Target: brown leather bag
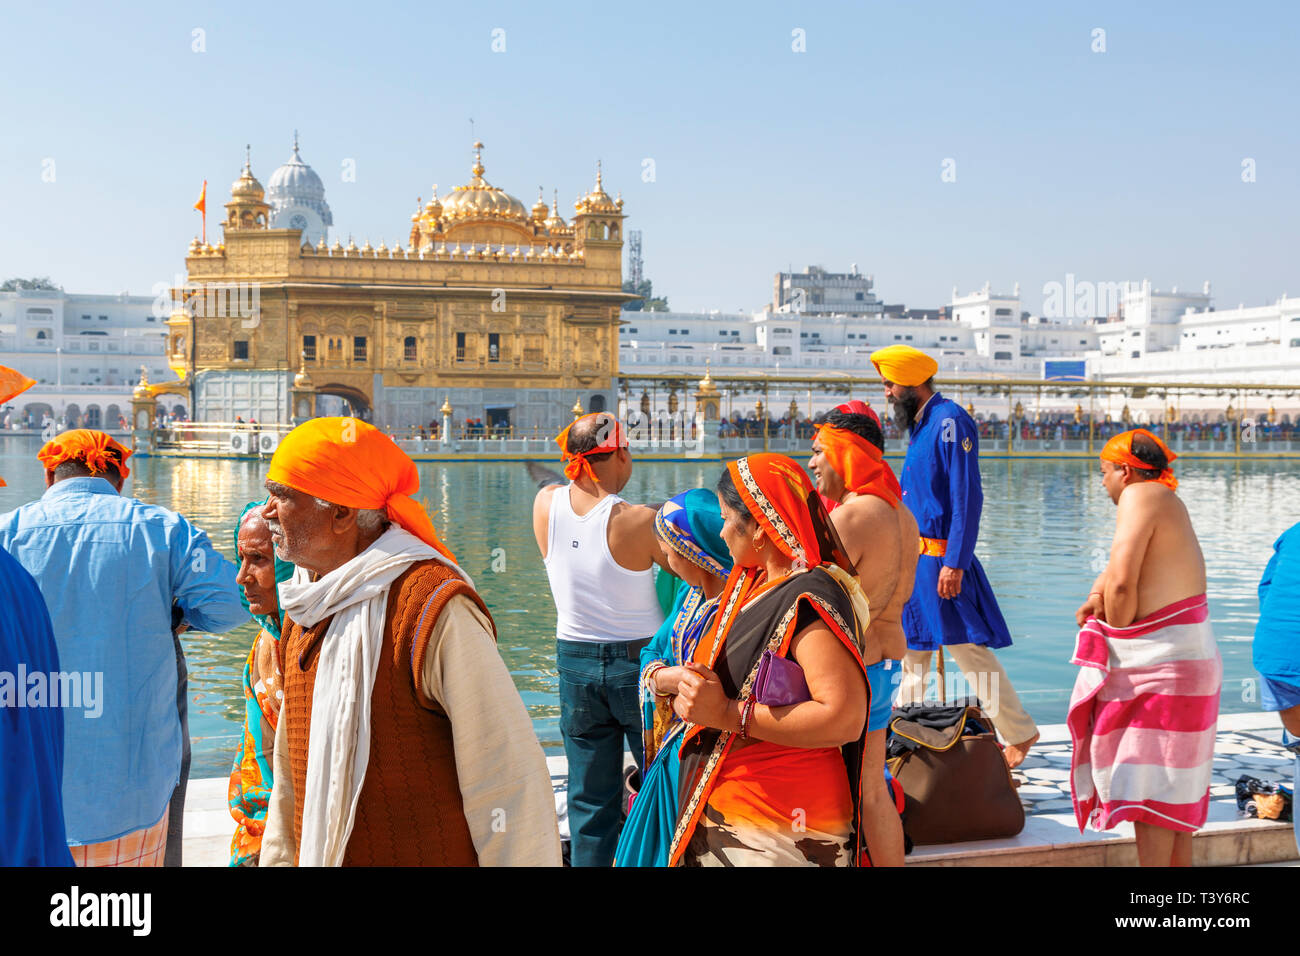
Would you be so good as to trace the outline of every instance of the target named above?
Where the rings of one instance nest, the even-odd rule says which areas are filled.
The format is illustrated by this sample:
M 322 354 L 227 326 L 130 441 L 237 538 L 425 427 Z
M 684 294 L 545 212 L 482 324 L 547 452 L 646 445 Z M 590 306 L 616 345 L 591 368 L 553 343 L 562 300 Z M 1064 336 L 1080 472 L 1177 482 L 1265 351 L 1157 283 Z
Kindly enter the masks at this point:
M 890 722 L 889 771 L 900 782 L 906 798 L 902 816 L 905 835 L 917 846 L 1013 837 L 1024 828 L 1025 814 L 989 720 L 977 703 L 968 700 L 949 705 L 921 704 L 895 710 Z

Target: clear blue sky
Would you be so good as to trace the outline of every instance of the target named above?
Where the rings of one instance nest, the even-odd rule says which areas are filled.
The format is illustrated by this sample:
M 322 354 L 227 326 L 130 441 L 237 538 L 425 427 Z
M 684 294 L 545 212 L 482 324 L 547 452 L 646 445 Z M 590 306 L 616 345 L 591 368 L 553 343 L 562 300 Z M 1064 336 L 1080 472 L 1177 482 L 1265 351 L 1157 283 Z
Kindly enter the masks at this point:
M 70 291 L 144 293 L 184 268 L 184 248 L 200 227 L 193 203 L 205 178 L 216 219 L 251 142 L 254 172 L 265 183 L 300 129 L 303 157 L 323 176 L 338 238 L 405 243 L 415 199 L 468 180 L 472 116 L 490 181 L 532 205 L 539 186 L 558 187 L 566 219 L 603 159 L 607 190 L 622 191 L 631 228 L 642 230 L 647 274 L 677 309 L 757 307 L 769 300 L 773 272 L 814 262 L 840 272 L 856 261 L 886 301 L 931 308 L 990 279 L 997 290 L 1021 282 L 1025 308 L 1037 309 L 1047 281 L 1149 279 L 1161 289 L 1212 280 L 1220 308 L 1300 293 L 1299 5 L 1198 3 L 849 4 L 757 3 L 444 4 L 227 4 L 184 12 L 172 3 L 7 6 L 0 18 L 5 54 L 0 60 L 0 276 L 49 275 Z M 956 161 L 956 182 L 941 182 L 942 162 Z M 1094 28 L 1105 29 L 1105 53 L 1092 53 Z M 492 52 L 493 29 L 505 29 L 505 53 Z M 1256 182 L 1241 181 L 1245 158 L 1256 163 Z M 804 30 L 806 53 L 792 51 L 794 29 Z M 342 181 L 344 160 L 355 160 L 356 182 Z M 203 29 L 206 52 L 192 52 L 194 29 Z M 655 182 L 641 179 L 645 158 L 655 160 Z

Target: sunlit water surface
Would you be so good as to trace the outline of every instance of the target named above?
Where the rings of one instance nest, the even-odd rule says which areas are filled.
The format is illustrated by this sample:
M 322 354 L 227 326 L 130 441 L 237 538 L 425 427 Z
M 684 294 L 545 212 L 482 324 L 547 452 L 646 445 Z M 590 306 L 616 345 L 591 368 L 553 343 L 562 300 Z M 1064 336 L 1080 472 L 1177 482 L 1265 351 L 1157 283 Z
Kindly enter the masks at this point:
M 1076 629 L 1073 617 L 1109 547 L 1115 514 L 1092 462 L 1068 460 L 986 460 L 982 463 L 985 503 L 977 549 L 1011 629 L 1015 645 L 998 653 L 1026 705 L 1040 723 L 1063 722 L 1076 668 L 1069 663 Z M 554 640 L 555 610 L 531 530 L 530 507 L 536 489 L 521 463 L 422 463 L 420 494 L 437 527 L 475 581 L 498 624 L 500 649 L 547 752 L 560 751 Z M 1225 665 L 1222 707 L 1224 713 L 1257 710 L 1250 645 L 1258 612 L 1257 584 L 1276 537 L 1300 518 L 1300 468 L 1289 462 L 1188 461 L 1179 465 L 1180 495 L 1189 507 L 1207 562 L 1212 620 Z M 233 526 L 246 503 L 262 498 L 263 463 L 156 459 L 135 459 L 127 493 L 181 512 L 210 535 L 219 551 L 234 559 Z M 190 729 L 194 739 L 194 777 L 228 774 L 243 714 L 241 673 L 256 627 L 251 622 L 223 635 L 188 633 L 183 637 L 191 673 Z M 721 469 L 716 463 L 645 463 L 636 465 L 624 497 L 634 501 L 658 501 L 690 487 L 713 486 Z M 0 512 L 39 496 L 43 488 L 32 439 L 0 439 L 0 472 L 10 484 L 0 491 Z

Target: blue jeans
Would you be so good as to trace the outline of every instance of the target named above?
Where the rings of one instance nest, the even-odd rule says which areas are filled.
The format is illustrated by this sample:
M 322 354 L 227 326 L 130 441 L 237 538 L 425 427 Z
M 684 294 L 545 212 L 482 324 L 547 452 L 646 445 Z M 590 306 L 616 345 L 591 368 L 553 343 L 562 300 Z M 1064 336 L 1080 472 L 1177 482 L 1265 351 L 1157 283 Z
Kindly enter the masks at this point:
M 557 640 L 557 663 L 561 709 L 560 724 L 568 767 L 567 811 L 571 841 L 572 866 L 612 866 L 620 828 L 625 744 L 640 768 L 642 756 L 642 723 L 638 695 L 639 655 L 630 656 L 624 642 L 590 643 Z M 645 642 L 633 642 L 637 649 Z

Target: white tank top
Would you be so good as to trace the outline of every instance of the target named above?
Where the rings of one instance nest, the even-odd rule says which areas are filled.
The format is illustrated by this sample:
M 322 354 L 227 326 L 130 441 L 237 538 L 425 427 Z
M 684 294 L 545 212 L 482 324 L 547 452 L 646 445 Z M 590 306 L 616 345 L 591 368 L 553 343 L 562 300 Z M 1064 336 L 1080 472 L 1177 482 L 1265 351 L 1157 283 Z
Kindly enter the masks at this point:
M 571 505 L 568 484 L 552 494 L 548 524 L 547 556 L 544 561 L 557 611 L 557 638 L 563 640 L 586 642 L 616 642 L 648 639 L 657 631 L 665 617 L 654 587 L 654 566 L 641 572 L 619 566 L 609 550 L 607 531 L 611 508 L 624 500 L 614 494 L 603 498 L 588 514 L 578 517 Z

